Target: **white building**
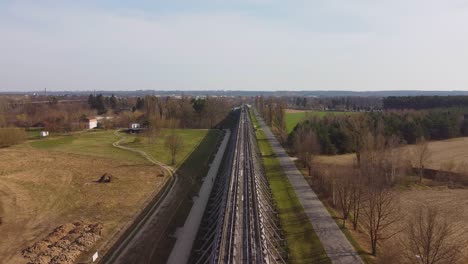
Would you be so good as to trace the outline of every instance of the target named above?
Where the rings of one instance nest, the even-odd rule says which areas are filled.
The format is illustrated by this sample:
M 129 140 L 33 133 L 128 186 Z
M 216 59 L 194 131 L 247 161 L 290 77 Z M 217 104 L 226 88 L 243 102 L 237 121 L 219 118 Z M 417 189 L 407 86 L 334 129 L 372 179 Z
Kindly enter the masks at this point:
M 138 129 L 142 127 L 141 126 L 139 123 L 132 123 L 130 127 L 130 128 L 134 129 Z
M 93 119 L 88 119 L 88 122 L 86 124 L 86 129 L 93 129 L 97 127 L 98 126 L 98 122 L 96 118 L 91 118 Z
M 40 137 L 45 137 L 49 136 L 49 132 L 47 131 L 40 131 Z

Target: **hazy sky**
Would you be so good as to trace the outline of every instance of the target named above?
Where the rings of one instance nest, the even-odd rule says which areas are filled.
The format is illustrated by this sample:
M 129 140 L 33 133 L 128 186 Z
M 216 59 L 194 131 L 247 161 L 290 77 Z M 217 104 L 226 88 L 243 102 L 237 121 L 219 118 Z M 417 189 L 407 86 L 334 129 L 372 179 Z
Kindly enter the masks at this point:
M 166 90 L 175 89 L 304 90 L 384 90 L 407 89 L 442 90 L 468 90 L 468 2 L 453 0 L 222 0 L 135 0 L 131 1 L 67 0 L 16 1 L 0 0 L 0 91 L 38 90 L 46 87 L 51 90 L 87 90 L 96 89 L 119 90 L 150 89 Z

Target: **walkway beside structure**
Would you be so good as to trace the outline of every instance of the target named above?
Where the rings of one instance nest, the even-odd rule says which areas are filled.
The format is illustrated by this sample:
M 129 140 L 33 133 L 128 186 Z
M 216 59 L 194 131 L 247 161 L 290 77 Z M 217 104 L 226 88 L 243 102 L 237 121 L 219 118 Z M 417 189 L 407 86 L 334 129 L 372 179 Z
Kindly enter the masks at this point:
M 270 143 L 276 156 L 279 160 L 281 165 L 296 193 L 316 233 L 321 241 L 326 252 L 333 264 L 346 264 L 363 263 L 360 257 L 340 229 L 325 207 L 310 186 L 301 173 L 296 167 L 291 157 L 286 152 L 272 133 L 261 117 L 256 114 L 259 123 Z

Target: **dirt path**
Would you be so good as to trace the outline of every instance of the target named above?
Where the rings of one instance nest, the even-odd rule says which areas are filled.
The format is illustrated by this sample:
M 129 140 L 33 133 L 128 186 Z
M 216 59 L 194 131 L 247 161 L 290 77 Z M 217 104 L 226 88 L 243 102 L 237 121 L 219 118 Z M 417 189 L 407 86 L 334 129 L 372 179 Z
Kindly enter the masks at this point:
M 174 168 L 156 160 L 144 151 L 122 146 L 120 144 L 125 138 L 124 136 L 117 141 L 113 143 L 114 147 L 138 153 L 150 162 L 162 168 L 165 172 L 163 187 L 167 182 L 168 186 L 163 192 L 161 196 L 151 207 L 148 212 L 136 225 L 130 233 L 113 251 L 109 253 L 105 263 L 129 263 L 129 259 L 135 260 L 134 256 L 136 252 L 142 253 L 142 249 L 139 245 L 148 239 L 148 234 L 153 234 L 155 229 L 154 227 L 159 224 L 158 217 L 162 211 L 169 206 L 175 192 L 174 191 L 176 185 L 177 187 L 178 178 Z M 152 252 L 146 252 L 146 254 L 151 258 Z M 148 251 L 148 247 L 146 247 L 145 251 Z M 117 136 L 118 131 L 114 132 Z M 165 232 L 157 232 L 162 234 Z
M 347 264 L 362 263 L 361 259 L 324 206 L 302 175 L 297 169 L 292 159 L 286 152 L 266 125 L 261 117 L 256 114 L 258 121 L 271 145 L 275 154 L 279 160 L 281 165 L 296 193 L 316 233 L 320 239 L 324 248 L 333 264 Z

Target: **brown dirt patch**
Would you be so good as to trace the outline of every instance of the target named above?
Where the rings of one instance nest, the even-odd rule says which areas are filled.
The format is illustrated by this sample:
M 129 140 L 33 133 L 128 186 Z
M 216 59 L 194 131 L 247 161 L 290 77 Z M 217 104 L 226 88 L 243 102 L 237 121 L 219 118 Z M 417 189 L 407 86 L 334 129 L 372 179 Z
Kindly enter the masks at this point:
M 27 259 L 23 258 L 21 251 L 31 245 L 38 250 L 44 249 L 47 245 L 42 242 L 58 243 L 60 239 L 50 238 L 48 242 L 39 240 L 64 223 L 73 223 L 77 221 L 83 221 L 89 223 L 102 223 L 102 237 L 94 245 L 90 245 L 90 252 L 101 248 L 129 223 L 144 204 L 161 188 L 162 178 L 157 176 L 160 172 L 157 167 L 146 164 L 86 156 L 33 149 L 22 146 L 13 148 L 0 149 L 0 216 L 2 220 L 0 227 L 0 258 L 2 263 L 27 263 Z M 73 247 L 62 241 L 51 249 L 50 255 L 59 254 L 60 248 L 67 247 L 77 251 L 77 246 Z M 106 172 L 113 175 L 112 183 L 100 184 L 93 182 Z M 79 240 L 77 236 L 67 232 L 68 240 Z M 66 233 L 70 226 L 64 225 L 57 232 Z M 48 256 L 39 256 L 46 260 Z M 80 256 L 79 259 L 85 258 L 88 256 Z

